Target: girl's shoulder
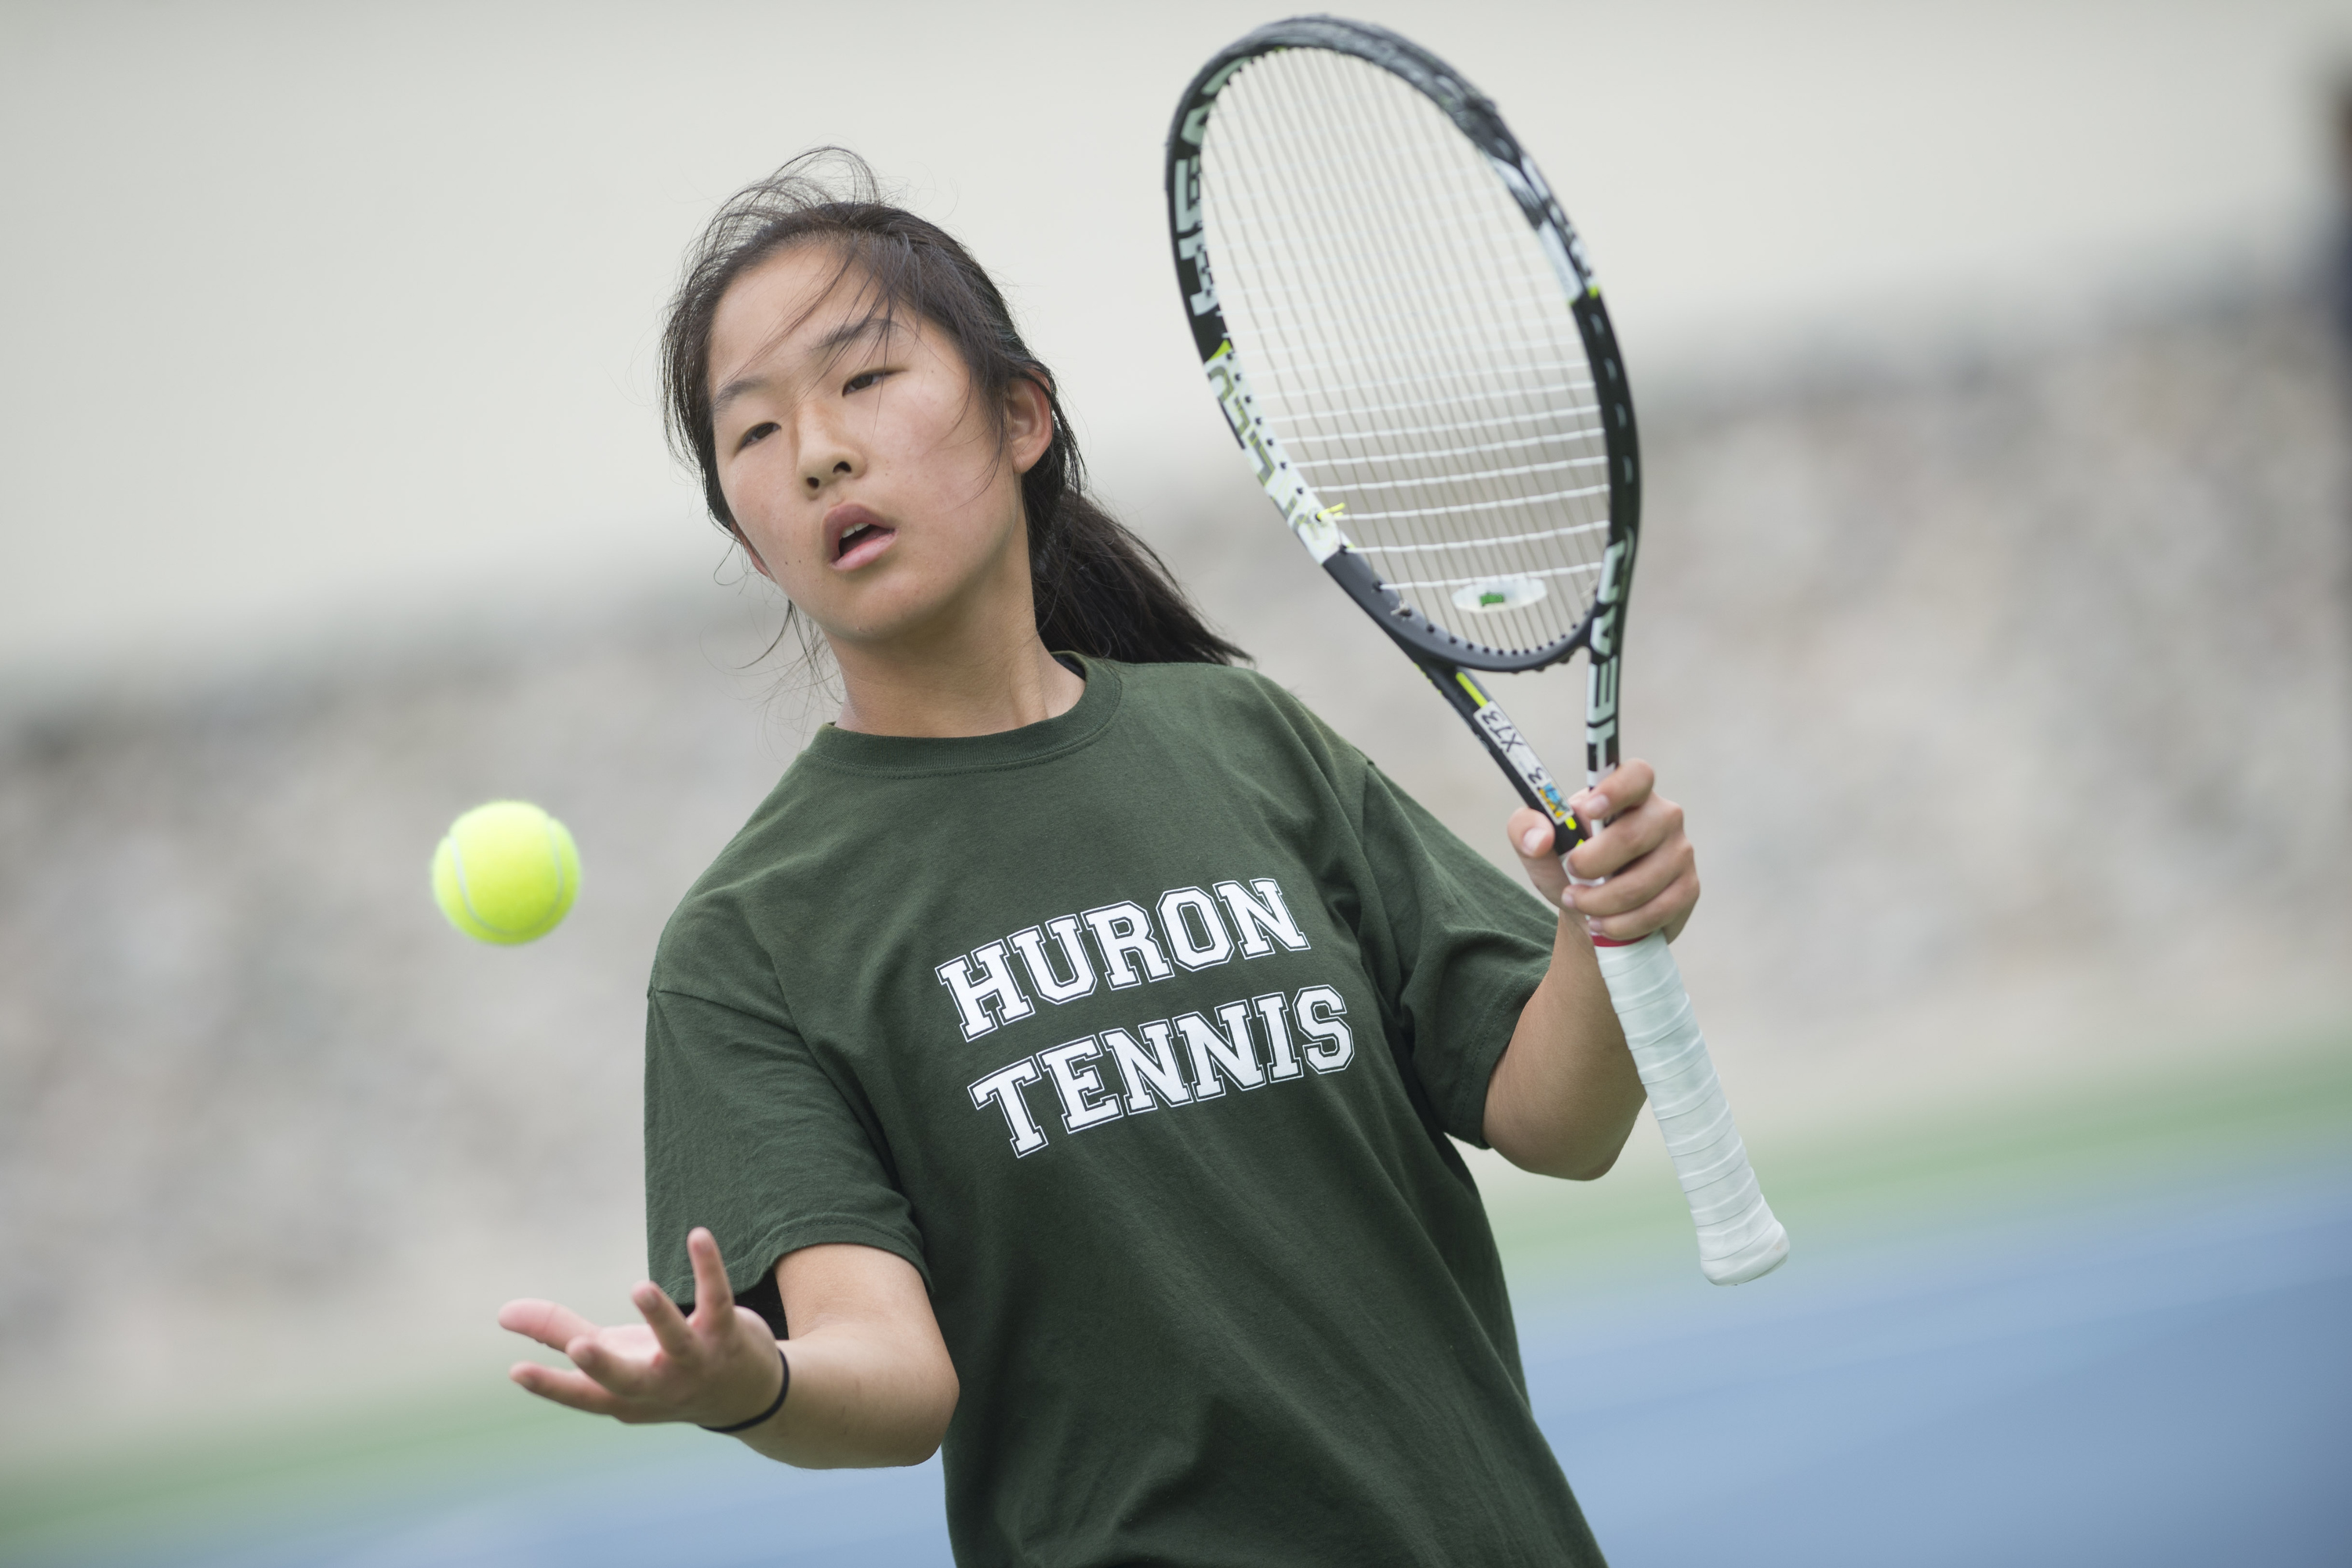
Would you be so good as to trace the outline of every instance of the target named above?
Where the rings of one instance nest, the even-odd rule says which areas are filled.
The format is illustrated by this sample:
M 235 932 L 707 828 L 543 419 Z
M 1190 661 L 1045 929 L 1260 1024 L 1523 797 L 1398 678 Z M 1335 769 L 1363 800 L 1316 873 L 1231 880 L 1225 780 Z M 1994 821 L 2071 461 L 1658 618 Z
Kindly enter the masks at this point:
M 1181 726 L 1191 734 L 1259 755 L 1269 750 L 1289 753 L 1345 789 L 1353 790 L 1369 765 L 1362 752 L 1321 719 L 1298 694 L 1256 669 L 1237 666 L 1190 663 L 1117 666 L 1129 687 L 1129 705 L 1141 721 Z
M 711 992 L 709 978 L 722 972 L 740 978 L 749 995 L 772 991 L 775 953 L 793 948 L 804 933 L 795 929 L 800 920 L 822 906 L 809 897 L 811 890 L 839 887 L 874 850 L 877 837 L 888 825 L 875 822 L 874 802 L 858 800 L 837 770 L 813 768 L 805 747 L 678 899 L 656 947 L 653 985 L 688 990 L 736 1006 L 733 997 Z
M 1128 690 L 1129 701 L 1153 718 L 1167 710 L 1187 710 L 1235 724 L 1276 726 L 1318 746 L 1336 746 L 1353 751 L 1293 691 L 1256 669 L 1243 666 L 1189 663 L 1112 664 Z

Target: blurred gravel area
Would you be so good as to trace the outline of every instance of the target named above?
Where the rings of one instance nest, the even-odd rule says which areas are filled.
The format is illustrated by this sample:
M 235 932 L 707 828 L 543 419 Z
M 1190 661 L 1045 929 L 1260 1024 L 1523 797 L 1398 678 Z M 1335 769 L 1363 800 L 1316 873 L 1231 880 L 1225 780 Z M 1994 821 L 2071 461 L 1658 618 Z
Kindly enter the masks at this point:
M 318 658 L 308 669 L 68 706 L 18 703 L 0 723 L 0 1458 L 220 1403 L 239 1409 L 496 1370 L 508 1357 L 487 1315 L 506 1294 L 582 1292 L 615 1312 L 638 1262 L 638 1048 L 643 974 L 667 910 L 787 763 L 811 710 L 742 665 L 761 647 L 773 605 L 715 588 L 693 605 L 656 604 L 446 651 Z M 2337 353 L 2325 311 L 2290 294 L 2189 310 L 2025 355 L 1825 375 L 1652 410 L 1645 432 L 1649 531 L 1632 620 L 1629 739 L 1690 807 L 1709 893 L 1679 952 L 1730 1062 L 1759 1083 L 1840 1038 L 1891 1084 L 1906 1053 L 2066 1032 L 2064 1011 L 2119 997 L 2258 1025 L 2352 1000 L 2352 505 Z M 1507 793 L 1453 718 L 1284 539 L 1233 465 L 1158 542 L 1223 625 L 1475 844 L 1497 855 Z M 425 860 L 448 818 L 483 798 L 535 798 L 572 826 L 587 860 L 583 898 L 561 932 L 524 950 L 479 949 L 446 931 L 425 893 Z M 1505 700 L 1564 773 L 1578 758 L 1575 688 L 1538 676 L 1508 683 Z

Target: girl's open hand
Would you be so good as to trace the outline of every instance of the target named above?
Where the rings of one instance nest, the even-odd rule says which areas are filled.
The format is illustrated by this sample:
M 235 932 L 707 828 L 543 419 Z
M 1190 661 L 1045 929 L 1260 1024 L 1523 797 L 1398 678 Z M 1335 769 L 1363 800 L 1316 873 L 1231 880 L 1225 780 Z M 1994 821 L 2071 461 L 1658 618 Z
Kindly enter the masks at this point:
M 1700 893 L 1694 850 L 1685 833 L 1682 807 L 1654 791 L 1654 770 L 1645 762 L 1632 758 L 1569 802 L 1581 821 L 1604 825 L 1563 858 L 1551 854 L 1553 826 L 1540 813 L 1524 808 L 1511 816 L 1507 830 L 1532 883 L 1546 899 L 1580 920 L 1590 935 L 1624 943 L 1662 930 L 1673 941 L 1687 921 Z
M 698 1295 L 694 1313 L 684 1316 L 656 1284 L 642 1281 L 631 1294 L 645 1323 L 601 1327 L 558 1303 L 536 1300 L 509 1301 L 499 1312 L 499 1325 L 566 1354 L 576 1371 L 519 1361 L 509 1371 L 512 1380 L 530 1392 L 569 1407 L 629 1423 L 688 1422 L 719 1427 L 754 1416 L 772 1400 L 784 1374 L 774 1336 L 758 1315 L 735 1303 L 717 1243 L 709 1229 L 698 1227 L 688 1237 Z

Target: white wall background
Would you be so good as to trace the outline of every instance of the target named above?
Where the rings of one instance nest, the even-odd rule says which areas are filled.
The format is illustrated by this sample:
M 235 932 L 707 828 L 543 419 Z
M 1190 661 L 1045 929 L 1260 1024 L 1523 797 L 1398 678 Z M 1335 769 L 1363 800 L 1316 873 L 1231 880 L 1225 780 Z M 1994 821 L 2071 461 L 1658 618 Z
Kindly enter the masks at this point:
M 409 637 L 491 612 L 530 617 L 575 601 L 696 584 L 720 554 L 657 437 L 651 344 L 681 247 L 728 191 L 815 142 L 854 146 L 998 270 L 1071 393 L 1106 488 L 1148 531 L 1181 510 L 1202 466 L 1231 462 L 1171 301 L 1159 209 L 1158 150 L 1173 98 L 1200 59 L 1276 7 L 893 3 L 522 4 L 496 5 L 0 4 L 0 689 L 167 673 L 252 656 L 308 658 L 357 637 Z M 1355 10 L 1422 37 L 1501 100 L 1590 237 L 1643 384 L 1655 393 L 1742 358 L 1891 332 L 2020 331 L 2128 293 L 2286 257 L 2327 209 L 2324 95 L 2352 41 L 2352 5 L 2335 0 L 2145 3 L 1400 4 L 1365 0 Z

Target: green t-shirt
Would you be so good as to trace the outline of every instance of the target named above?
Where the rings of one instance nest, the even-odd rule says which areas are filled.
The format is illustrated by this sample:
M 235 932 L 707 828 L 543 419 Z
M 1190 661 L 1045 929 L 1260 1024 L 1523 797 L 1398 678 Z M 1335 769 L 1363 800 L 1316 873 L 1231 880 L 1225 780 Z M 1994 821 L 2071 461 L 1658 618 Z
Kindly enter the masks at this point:
M 818 1243 L 864 1243 L 906 1258 L 924 1277 L 962 1390 L 944 1446 L 949 1526 L 961 1564 L 1597 1564 L 1601 1555 L 1528 1407 L 1498 1255 L 1473 1181 L 1445 1134 L 1479 1143 L 1488 1078 L 1548 961 L 1554 919 L 1270 681 L 1238 668 L 1086 661 L 1083 699 L 1063 716 L 1000 735 L 938 740 L 822 730 L 679 907 L 662 938 L 650 988 L 646 1082 L 647 1207 L 653 1276 L 677 1299 L 692 1295 L 687 1230 L 709 1226 L 747 1295 L 787 1252 Z

